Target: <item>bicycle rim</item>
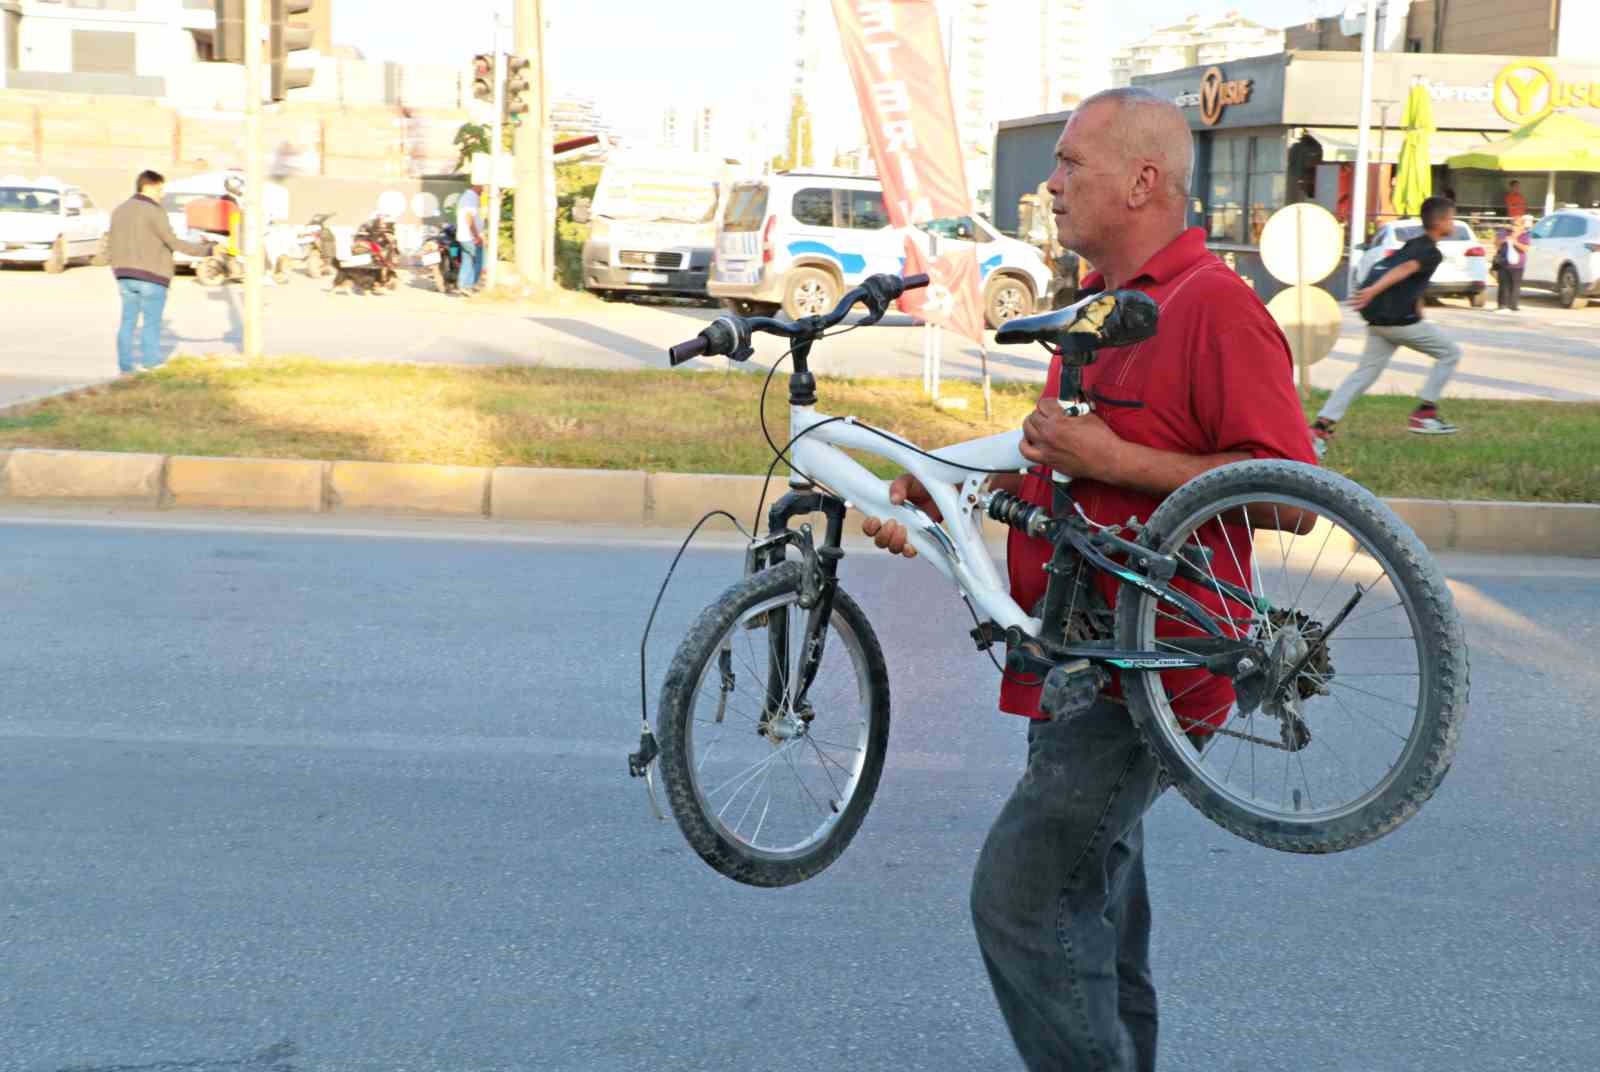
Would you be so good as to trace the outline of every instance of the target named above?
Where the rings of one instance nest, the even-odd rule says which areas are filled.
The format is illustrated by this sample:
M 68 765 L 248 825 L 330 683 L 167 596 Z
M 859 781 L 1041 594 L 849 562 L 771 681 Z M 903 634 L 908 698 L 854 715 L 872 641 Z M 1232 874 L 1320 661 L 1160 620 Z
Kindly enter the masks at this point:
M 792 704 L 801 644 L 789 643 L 786 660 L 774 660 L 770 654 L 775 622 L 792 638 L 802 638 L 808 612 L 798 606 L 798 592 L 789 591 L 754 604 L 717 638 L 689 697 L 683 744 L 694 797 L 706 820 L 722 836 L 751 856 L 777 861 L 804 857 L 829 838 L 860 787 L 868 753 L 873 698 L 869 665 L 859 638 L 837 611 L 831 616 L 823 657 L 803 707 L 797 711 Z
M 1304 666 L 1288 690 L 1258 704 L 1243 704 L 1226 680 L 1196 670 L 1149 682 L 1154 732 L 1165 736 L 1195 779 L 1229 804 L 1271 824 L 1307 828 L 1333 823 L 1366 809 L 1389 791 L 1419 748 L 1435 666 L 1413 588 L 1355 517 L 1288 493 L 1252 491 L 1203 505 L 1170 529 L 1160 551 L 1210 555 L 1204 569 L 1211 579 L 1245 583 L 1258 605 L 1229 598 L 1205 598 L 1227 635 L 1258 640 L 1283 673 Z M 1140 644 L 1181 653 L 1184 634 L 1197 635 L 1154 599 L 1141 595 L 1137 620 Z M 1282 527 L 1299 510 L 1319 518 L 1306 534 Z M 1180 581 L 1175 586 L 1201 598 L 1205 587 Z M 1318 634 L 1333 628 L 1317 655 Z

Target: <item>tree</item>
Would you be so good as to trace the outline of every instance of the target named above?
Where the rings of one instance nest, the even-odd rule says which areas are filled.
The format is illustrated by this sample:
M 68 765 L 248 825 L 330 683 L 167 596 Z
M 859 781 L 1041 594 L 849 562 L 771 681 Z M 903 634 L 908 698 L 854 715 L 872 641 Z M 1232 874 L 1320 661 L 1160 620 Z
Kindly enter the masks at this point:
M 813 166 L 813 154 L 812 122 L 803 97 L 797 93 L 793 95 L 788 127 L 787 149 L 785 153 L 772 159 L 773 170 L 781 171 Z

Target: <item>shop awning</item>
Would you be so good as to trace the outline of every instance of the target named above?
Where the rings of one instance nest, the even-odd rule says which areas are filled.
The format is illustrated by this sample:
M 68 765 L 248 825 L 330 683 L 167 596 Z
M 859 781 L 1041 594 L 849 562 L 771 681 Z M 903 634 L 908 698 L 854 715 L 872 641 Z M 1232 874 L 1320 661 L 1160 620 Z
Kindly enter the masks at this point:
M 1472 151 L 1489 143 L 1493 134 L 1485 132 L 1437 131 L 1429 136 L 1429 156 L 1431 164 L 1444 164 L 1452 156 Z M 1323 160 L 1328 163 L 1343 162 L 1354 163 L 1356 159 L 1359 133 L 1355 128 L 1310 127 L 1304 129 L 1323 147 Z M 1373 163 L 1397 163 L 1405 135 L 1403 128 L 1392 126 L 1384 137 L 1376 127 L 1369 134 L 1369 156 Z M 1380 158 L 1380 141 L 1382 145 L 1382 154 Z

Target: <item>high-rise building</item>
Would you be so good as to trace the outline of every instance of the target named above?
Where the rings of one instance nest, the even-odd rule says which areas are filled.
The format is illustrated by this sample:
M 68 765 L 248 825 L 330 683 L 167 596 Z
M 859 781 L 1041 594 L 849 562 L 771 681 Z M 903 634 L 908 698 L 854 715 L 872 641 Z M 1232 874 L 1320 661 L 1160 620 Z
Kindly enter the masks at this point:
M 1257 24 L 1232 11 L 1217 17 L 1194 15 L 1180 23 L 1155 30 L 1144 38 L 1118 49 L 1111 58 L 1111 82 L 1117 86 L 1128 86 L 1134 76 L 1171 71 L 1282 52 L 1286 43 L 1284 31 Z
M 719 143 L 716 122 L 716 110 L 708 105 L 695 110 L 691 148 L 697 152 L 710 153 L 719 151 L 721 147 Z
M 565 137 L 612 133 L 611 127 L 605 120 L 594 98 L 586 96 L 570 95 L 555 99 L 552 103 L 550 113 L 550 123 L 557 135 Z
M 1110 85 L 1108 42 L 1104 38 L 1104 0 L 938 0 L 941 30 L 950 69 L 951 97 L 962 142 L 975 176 L 984 175 L 998 120 L 1069 107 L 1078 100 Z M 865 142 L 855 92 L 845 68 L 830 0 L 792 0 L 792 86 L 804 99 L 812 119 L 816 160 L 854 159 Z
M 1379 9 L 1376 25 L 1379 49 L 1420 53 L 1488 54 L 1520 56 L 1549 56 L 1566 59 L 1600 60 L 1600 4 L 1590 0 L 1566 0 L 1555 7 L 1547 0 L 1413 0 L 1406 5 L 1394 0 Z M 1335 15 L 1288 28 L 1286 47 L 1299 50 L 1356 51 L 1362 46 L 1359 27 Z

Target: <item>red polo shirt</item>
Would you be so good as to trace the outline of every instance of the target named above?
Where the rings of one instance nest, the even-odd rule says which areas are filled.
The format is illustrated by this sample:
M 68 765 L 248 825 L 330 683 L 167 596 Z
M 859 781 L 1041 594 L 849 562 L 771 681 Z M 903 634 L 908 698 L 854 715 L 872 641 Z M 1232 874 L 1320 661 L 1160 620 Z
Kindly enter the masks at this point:
M 1282 458 L 1315 464 L 1315 456 L 1293 380 L 1293 361 L 1286 339 L 1250 286 L 1206 249 L 1203 230 L 1190 228 L 1148 261 L 1124 287 L 1148 293 L 1161 307 L 1158 335 L 1131 347 L 1105 350 L 1082 372 L 1085 391 L 1095 402 L 1097 414 L 1122 440 L 1189 456 L 1244 452 L 1256 458 Z M 1161 499 L 1093 480 L 1079 479 L 1070 484 L 1075 498 L 1092 520 L 1106 525 L 1148 519 Z M 1178 715 L 1220 725 L 1233 698 L 1230 683 L 1200 671 L 1176 671 L 1163 676 L 1170 696 L 1194 688 L 1175 705 Z M 1010 531 L 1007 568 L 1013 597 L 1024 610 L 1032 611 L 1045 592 L 1050 544 Z M 1213 549 L 1212 564 L 1220 579 L 1248 585 L 1251 546 L 1242 529 L 1212 523 L 1200 538 Z M 1007 681 L 1001 685 L 1000 709 L 1039 719 L 1039 690 Z M 1029 502 L 1049 507 L 1052 487 L 1044 466 L 1026 476 L 1021 493 Z M 1215 593 L 1177 582 L 1215 613 L 1242 614 L 1238 606 L 1224 608 Z M 1043 395 L 1054 399 L 1059 389 L 1060 359 L 1052 361 Z M 1115 607 L 1118 585 L 1104 575 L 1096 577 L 1107 604 Z M 1085 290 L 1104 285 L 1098 272 L 1084 280 Z M 1199 631 L 1175 626 L 1162 635 Z

